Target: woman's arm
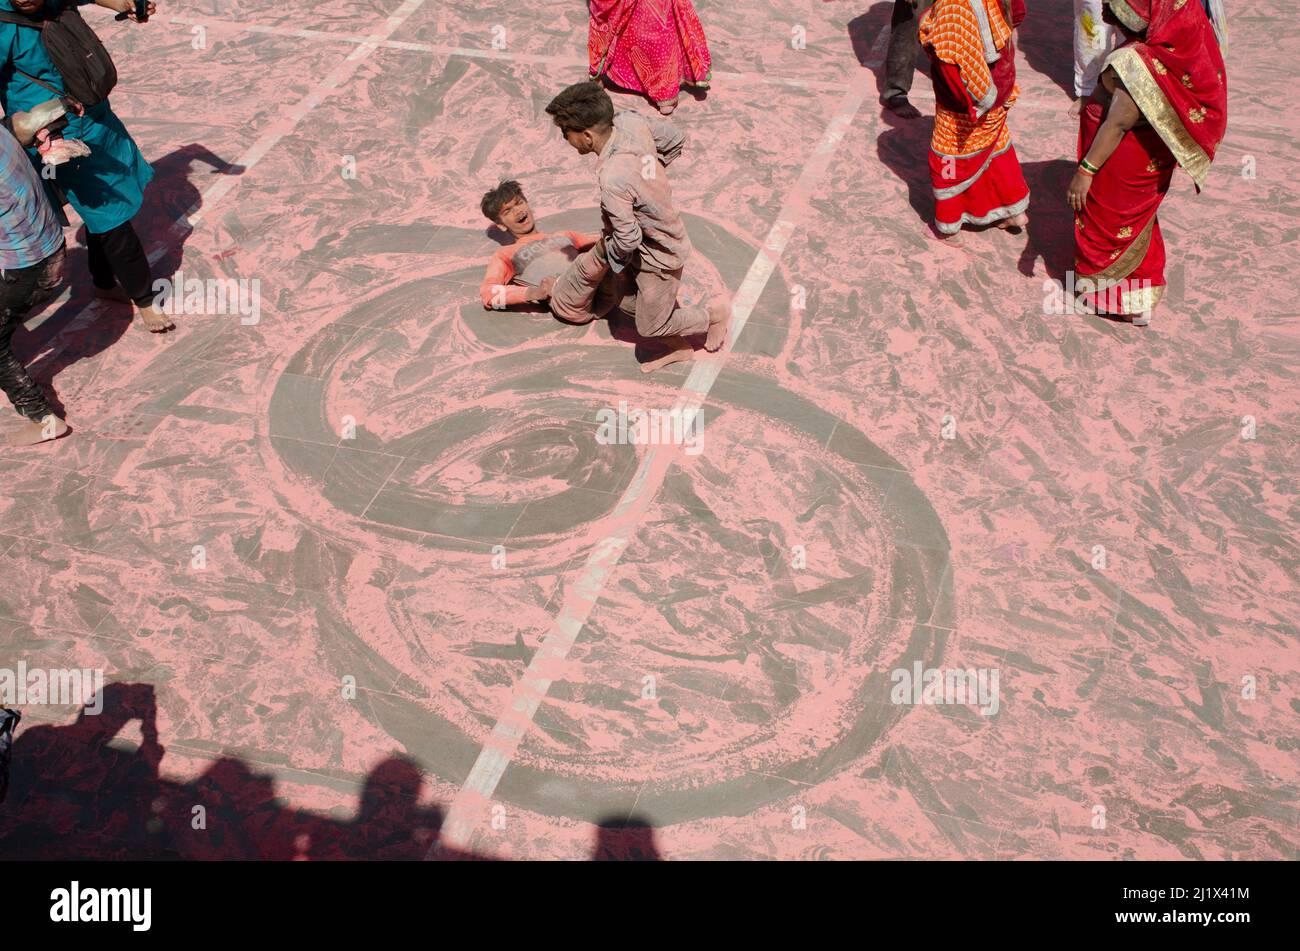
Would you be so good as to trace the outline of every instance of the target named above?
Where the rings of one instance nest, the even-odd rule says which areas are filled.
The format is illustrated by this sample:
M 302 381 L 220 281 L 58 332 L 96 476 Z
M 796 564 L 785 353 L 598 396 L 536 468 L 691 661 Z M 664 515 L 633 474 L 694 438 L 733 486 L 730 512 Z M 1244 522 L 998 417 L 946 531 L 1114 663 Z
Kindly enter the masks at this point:
M 1103 122 L 1085 158 L 1090 165 L 1099 168 L 1109 159 L 1126 133 L 1132 129 L 1141 119 L 1141 113 L 1134 101 L 1121 84 L 1114 91 Z
M 1121 83 L 1116 80 L 1106 85 L 1114 87 L 1104 120 L 1087 153 L 1080 163 L 1067 191 L 1067 201 L 1075 211 L 1083 210 L 1094 175 L 1112 155 L 1124 137 L 1141 120 L 1141 113 L 1136 104 Z

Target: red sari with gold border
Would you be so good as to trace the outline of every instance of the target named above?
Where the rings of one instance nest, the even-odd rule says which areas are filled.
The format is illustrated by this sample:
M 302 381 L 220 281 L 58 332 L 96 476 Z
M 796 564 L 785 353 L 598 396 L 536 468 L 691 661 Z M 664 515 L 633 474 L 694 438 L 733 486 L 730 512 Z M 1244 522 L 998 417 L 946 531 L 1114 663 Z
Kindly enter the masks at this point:
M 1166 250 L 1157 215 L 1177 164 L 1185 168 L 1200 191 L 1226 127 L 1226 83 L 1221 53 L 1212 27 L 1199 0 L 1103 0 L 1128 28 L 1146 34 L 1121 46 L 1106 59 L 1142 113 L 1143 122 L 1127 133 L 1092 181 L 1084 207 L 1075 219 L 1075 287 L 1100 313 L 1137 314 L 1153 310 L 1164 294 Z M 1080 118 L 1079 159 L 1083 159 L 1104 122 L 1103 106 L 1091 101 Z

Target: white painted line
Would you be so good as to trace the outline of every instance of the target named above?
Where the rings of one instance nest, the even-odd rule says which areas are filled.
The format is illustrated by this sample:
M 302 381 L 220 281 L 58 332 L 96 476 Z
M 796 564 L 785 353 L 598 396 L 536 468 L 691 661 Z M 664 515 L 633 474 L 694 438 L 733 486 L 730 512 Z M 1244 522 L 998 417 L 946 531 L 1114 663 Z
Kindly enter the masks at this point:
M 581 68 L 588 68 L 588 60 L 582 57 L 547 54 L 534 54 L 480 47 L 466 47 L 386 39 L 376 44 L 385 48 L 430 53 L 440 55 Z M 214 26 L 234 32 L 243 32 L 329 41 L 339 43 L 373 43 L 373 39 L 343 32 L 291 28 L 201 17 L 170 15 L 156 18 L 183 25 Z M 759 82 L 813 89 L 840 89 L 844 84 L 831 81 L 784 77 L 762 73 L 713 70 L 712 78 L 735 80 L 745 83 Z
M 425 858 L 435 858 L 441 848 L 471 852 L 488 816 L 488 804 L 553 681 L 564 673 L 569 654 L 605 586 L 658 492 L 681 446 L 651 446 L 611 515 L 605 521 L 606 531 L 565 593 L 563 604 L 552 626 L 516 686 L 463 785 L 449 807 L 438 841 Z M 734 297 L 728 344 L 718 356 L 696 361 L 682 387 L 673 411 L 682 414 L 684 431 L 688 431 L 724 365 L 726 354 L 733 348 L 806 210 L 810 195 L 827 170 L 835 152 L 874 85 L 874 74 L 864 68 L 855 78 L 834 113 L 831 122 L 788 195 L 776 219 Z
M 425 0 L 405 0 L 401 7 L 386 19 L 377 31 L 355 41 L 361 44 L 328 73 L 322 81 L 284 115 L 270 125 L 245 153 L 234 164 L 244 167 L 240 176 L 224 176 L 202 193 L 199 199 L 172 226 L 172 232 L 181 231 L 186 225 L 195 226 L 209 208 L 237 186 L 265 156 L 331 93 L 350 77 L 362 61 L 382 45 L 423 4 Z M 169 249 L 164 243 L 149 254 L 150 264 L 154 263 Z
M 866 62 L 865 67 L 871 69 L 878 68 L 884 64 L 888 46 L 892 33 L 891 25 L 887 23 L 877 36 L 873 44 L 868 61 Z
M 401 7 L 385 20 L 378 31 L 362 38 L 354 38 L 360 45 L 326 75 L 324 79 L 286 113 L 273 122 L 234 164 L 244 166 L 241 176 L 223 176 L 205 190 L 190 208 L 171 224 L 162 238 L 146 253 L 149 264 L 154 265 L 172 248 L 171 239 L 188 227 L 194 229 L 212 205 L 218 202 L 237 186 L 240 182 L 284 137 L 292 132 L 304 118 L 355 71 L 360 62 L 381 46 L 410 16 L 424 4 L 424 0 L 405 0 Z M 41 313 L 23 325 L 29 330 L 35 330 L 72 296 L 70 289 L 66 287 L 59 296 L 42 308 Z M 57 335 L 29 365 L 29 371 L 39 372 L 41 360 L 60 352 Z

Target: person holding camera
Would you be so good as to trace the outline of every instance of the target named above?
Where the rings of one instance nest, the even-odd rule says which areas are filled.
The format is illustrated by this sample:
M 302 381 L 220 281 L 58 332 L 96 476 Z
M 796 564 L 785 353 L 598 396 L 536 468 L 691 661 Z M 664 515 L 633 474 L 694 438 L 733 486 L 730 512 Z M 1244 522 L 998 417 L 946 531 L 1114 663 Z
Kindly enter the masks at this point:
M 7 115 L 30 109 L 55 94 L 69 106 L 65 136 L 84 142 L 91 152 L 43 173 L 57 209 L 69 201 L 85 224 L 90 273 L 98 296 L 129 300 L 135 305 L 146 329 L 157 334 L 174 328 L 172 321 L 155 307 L 150 265 L 131 221 L 142 206 L 144 191 L 154 173 L 106 98 L 117 78 L 109 56 L 77 10 L 90 0 L 0 0 L 0 104 Z M 154 3 L 141 0 L 93 0 L 96 4 L 117 12 L 118 18 L 140 23 L 155 11 Z M 28 148 L 34 163 L 43 164 L 36 149 Z
M 11 446 L 28 446 L 55 439 L 67 432 L 68 427 L 53 411 L 45 395 L 10 348 L 15 330 L 32 310 L 52 297 L 62 283 L 65 259 L 65 244 L 61 225 L 23 148 L 35 142 L 42 131 L 59 122 L 66 109 L 59 100 L 48 100 L 29 111 L 5 115 L 0 132 L 0 388 L 26 423 L 7 434 L 5 441 Z

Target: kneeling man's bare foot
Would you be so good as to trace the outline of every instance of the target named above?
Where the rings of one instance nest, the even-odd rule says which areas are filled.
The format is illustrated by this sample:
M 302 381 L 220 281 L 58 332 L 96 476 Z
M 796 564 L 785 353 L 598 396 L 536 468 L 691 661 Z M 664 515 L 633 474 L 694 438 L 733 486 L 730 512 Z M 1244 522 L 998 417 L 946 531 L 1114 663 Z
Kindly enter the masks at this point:
M 669 365 L 692 360 L 694 356 L 694 349 L 689 342 L 679 337 L 664 340 L 672 348 L 664 355 L 641 364 L 641 371 L 647 374 Z
M 9 434 L 6 440 L 8 445 L 16 447 L 31 446 L 56 439 L 68 432 L 68 426 L 64 421 L 51 414 L 38 421 L 25 421 L 21 428 Z
M 732 300 L 728 297 L 718 297 L 708 306 L 709 322 L 705 345 L 705 349 L 710 352 L 716 352 L 722 348 L 726 342 L 733 315 Z

